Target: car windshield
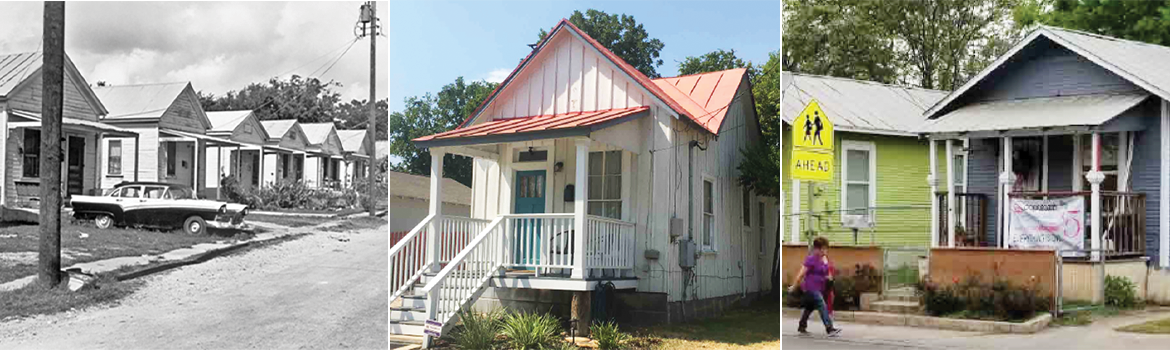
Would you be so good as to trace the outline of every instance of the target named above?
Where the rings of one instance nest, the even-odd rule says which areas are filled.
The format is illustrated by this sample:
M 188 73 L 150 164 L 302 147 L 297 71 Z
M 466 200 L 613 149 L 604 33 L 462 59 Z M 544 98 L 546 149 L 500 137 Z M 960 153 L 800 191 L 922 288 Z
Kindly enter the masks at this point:
M 192 191 L 190 188 L 182 186 L 171 186 L 168 191 L 165 198 L 174 199 L 195 199 Z

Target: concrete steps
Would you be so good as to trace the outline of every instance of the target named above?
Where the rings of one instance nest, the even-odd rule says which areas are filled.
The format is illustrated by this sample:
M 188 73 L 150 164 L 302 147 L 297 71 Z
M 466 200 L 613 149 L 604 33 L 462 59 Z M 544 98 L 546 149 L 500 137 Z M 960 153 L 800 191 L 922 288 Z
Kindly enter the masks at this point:
M 923 310 L 917 301 L 888 300 L 876 301 L 872 304 L 874 311 L 885 313 L 902 314 L 919 314 Z

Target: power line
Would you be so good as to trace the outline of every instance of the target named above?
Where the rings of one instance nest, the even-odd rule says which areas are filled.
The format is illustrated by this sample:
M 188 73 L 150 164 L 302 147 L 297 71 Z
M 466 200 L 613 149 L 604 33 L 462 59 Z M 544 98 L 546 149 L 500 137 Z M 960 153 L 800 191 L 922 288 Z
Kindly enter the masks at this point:
M 294 68 L 288 70 L 284 72 L 273 76 L 274 77 L 279 77 L 292 72 L 298 69 L 300 69 L 318 60 L 334 53 L 341 49 L 347 45 L 352 46 L 360 38 L 355 38 L 342 44 L 327 52 L 301 65 Z
M 340 61 L 350 49 L 357 41 L 355 40 L 354 42 L 350 44 L 350 46 L 346 48 L 346 50 L 341 53 L 333 62 L 333 63 L 320 74 L 320 77 L 323 78 L 336 63 Z

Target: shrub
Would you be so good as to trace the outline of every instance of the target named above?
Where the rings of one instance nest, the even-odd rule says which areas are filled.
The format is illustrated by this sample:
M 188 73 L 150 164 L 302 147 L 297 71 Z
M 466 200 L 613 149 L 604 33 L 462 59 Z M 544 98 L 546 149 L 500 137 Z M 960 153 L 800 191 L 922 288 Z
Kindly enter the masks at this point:
M 1106 305 L 1122 308 L 1132 308 L 1137 305 L 1136 290 L 1135 284 L 1127 278 L 1122 276 L 1106 276 L 1105 281 L 1105 301 Z
M 477 313 L 465 309 L 460 311 L 460 318 L 462 321 L 462 329 L 453 335 L 453 344 L 462 349 L 490 349 L 494 346 L 495 338 L 501 327 L 502 312 L 498 310 L 487 313 Z
M 955 294 L 953 288 L 941 286 L 933 283 L 927 278 L 917 284 L 917 291 L 920 297 L 922 303 L 929 315 L 937 316 L 954 313 L 964 308 L 963 302 L 959 296 Z
M 547 314 L 529 313 L 514 313 L 506 315 L 503 319 L 501 332 L 507 339 L 508 348 L 517 350 L 538 349 L 553 346 L 560 342 L 559 335 L 561 331 L 559 323 L 553 316 Z
M 833 284 L 834 294 L 833 307 L 837 310 L 848 310 L 858 307 L 860 301 L 859 292 L 856 288 L 855 278 L 845 276 L 835 277 Z
M 990 284 L 983 282 L 978 272 L 967 276 L 961 281 L 957 278 L 953 279 L 949 285 L 940 285 L 927 278 L 916 285 L 918 295 L 928 314 L 938 316 L 959 313 L 978 318 L 986 317 L 1001 320 L 1017 320 L 1030 318 L 1038 311 L 1048 310 L 1050 299 L 1041 296 L 1038 284 L 1034 282 L 1026 286 L 1018 286 L 1005 279 L 993 278 Z
M 622 343 L 630 338 L 629 334 L 622 333 L 618 328 L 616 323 L 611 321 L 602 323 L 596 322 L 590 326 L 590 330 L 591 336 L 593 340 L 597 341 L 599 349 L 604 350 L 610 350 L 619 349 Z
M 799 290 L 791 292 L 788 292 L 789 286 L 785 285 L 783 288 L 783 305 L 788 307 L 797 308 L 801 308 L 802 299 L 801 291 Z
M 875 267 L 869 264 L 858 264 L 854 273 L 855 287 L 858 296 L 862 293 L 875 293 L 881 291 L 882 275 Z

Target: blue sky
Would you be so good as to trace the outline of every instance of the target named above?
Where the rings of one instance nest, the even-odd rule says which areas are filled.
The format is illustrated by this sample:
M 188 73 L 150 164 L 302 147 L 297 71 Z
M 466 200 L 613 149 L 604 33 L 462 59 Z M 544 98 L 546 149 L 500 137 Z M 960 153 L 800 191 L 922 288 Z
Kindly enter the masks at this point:
M 537 42 L 539 29 L 550 29 L 562 18 L 568 18 L 574 10 L 598 9 L 609 13 L 630 15 L 645 28 L 650 37 L 660 39 L 665 45 L 660 54 L 664 64 L 656 69 L 664 76 L 677 75 L 678 64 L 687 56 L 696 56 L 718 49 L 735 49 L 738 56 L 757 64 L 765 63 L 769 53 L 780 49 L 781 3 L 777 0 L 765 1 L 390 1 L 387 21 L 389 44 L 389 111 L 401 111 L 406 97 L 434 93 L 461 75 L 467 80 L 501 81 L 531 49 L 525 45 Z

